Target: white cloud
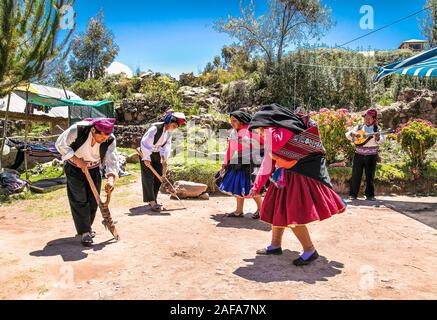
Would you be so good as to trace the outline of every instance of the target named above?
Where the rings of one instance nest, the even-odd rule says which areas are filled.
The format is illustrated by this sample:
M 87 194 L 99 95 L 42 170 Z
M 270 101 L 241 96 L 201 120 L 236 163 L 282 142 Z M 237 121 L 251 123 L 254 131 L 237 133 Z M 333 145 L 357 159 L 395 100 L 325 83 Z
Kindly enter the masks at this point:
M 125 73 L 127 77 L 131 78 L 132 76 L 133 78 L 133 71 L 126 65 L 122 63 L 115 61 L 106 69 L 106 73 L 110 75 L 115 75 L 123 73 Z

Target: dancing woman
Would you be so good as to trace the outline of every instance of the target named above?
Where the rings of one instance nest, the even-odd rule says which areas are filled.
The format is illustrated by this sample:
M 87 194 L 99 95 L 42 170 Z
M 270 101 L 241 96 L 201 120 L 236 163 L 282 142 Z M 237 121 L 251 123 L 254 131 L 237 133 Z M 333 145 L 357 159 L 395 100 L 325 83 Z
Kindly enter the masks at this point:
M 319 257 L 306 224 L 327 219 L 346 210 L 346 206 L 340 197 L 333 191 L 326 165 L 325 150 L 322 144 L 317 126 L 308 116 L 298 115 L 278 105 L 265 106 L 254 117 L 248 129 L 257 131 L 264 137 L 265 145 L 265 156 L 258 176 L 251 192 L 253 196 L 257 195 L 273 173 L 272 180 L 263 203 L 261 211 L 261 220 L 272 225 L 272 241 L 270 246 L 256 253 L 262 255 L 275 255 L 282 254 L 282 238 L 286 228 L 291 228 L 303 247 L 303 254 L 292 263 L 296 266 L 307 265 Z
M 263 151 L 262 146 L 263 142 L 257 134 L 247 130 L 252 117 L 247 113 L 240 111 L 236 111 L 230 114 L 231 124 L 233 128 L 228 140 L 228 147 L 222 168 L 226 171 L 222 182 L 219 187 L 220 191 L 235 197 L 237 206 L 235 211 L 226 215 L 228 217 L 244 217 L 243 207 L 246 198 L 253 198 L 257 206 L 257 211 L 251 216 L 255 219 L 259 219 L 262 200 L 261 196 L 253 197 L 249 196 L 253 182 L 256 177 L 256 171 L 260 164 L 260 160 L 256 162 L 257 154 L 259 158 Z

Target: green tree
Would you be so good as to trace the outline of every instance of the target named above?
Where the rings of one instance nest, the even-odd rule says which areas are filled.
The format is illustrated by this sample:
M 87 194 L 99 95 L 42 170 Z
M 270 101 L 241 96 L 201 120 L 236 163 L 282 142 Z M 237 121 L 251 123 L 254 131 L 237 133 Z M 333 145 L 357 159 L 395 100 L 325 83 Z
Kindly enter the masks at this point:
M 114 40 L 114 36 L 111 31 L 107 29 L 104 23 L 104 15 L 102 11 L 97 16 L 90 19 L 88 24 L 86 33 L 74 37 L 72 41 L 72 56 L 69 63 L 73 79 L 77 81 L 83 81 L 89 79 L 101 79 L 105 74 L 105 69 L 113 62 L 119 51 L 119 47 Z
M 1 0 L 0 15 L 0 96 L 5 96 L 18 86 L 36 79 L 40 78 L 49 71 L 48 69 L 56 58 L 63 60 L 69 52 L 69 40 L 75 27 L 72 10 L 67 11 L 70 15 L 66 16 L 66 8 L 72 8 L 75 0 Z M 61 40 L 59 39 L 62 29 L 69 29 Z
M 225 69 L 229 69 L 236 66 L 244 68 L 250 63 L 250 57 L 249 53 L 245 48 L 238 46 L 233 45 L 235 46 L 226 46 L 222 48 L 221 57 L 222 55 L 223 64 Z
M 61 61 L 56 61 L 54 69 L 43 78 L 40 82 L 43 84 L 55 87 L 69 87 L 73 84 L 72 80 L 71 73 L 64 59 Z
M 434 48 L 437 44 L 437 24 L 436 26 L 437 20 L 437 0 L 427 0 L 424 8 L 430 8 L 426 12 L 425 16 L 420 22 L 420 28 L 424 37 L 428 40 L 430 46 Z
M 71 86 L 71 90 L 82 98 L 86 100 L 99 100 L 103 98 L 104 92 L 104 87 L 103 83 L 99 80 L 93 79 L 88 79 L 88 80 L 81 82 L 80 81 L 76 82 Z
M 227 20 L 221 19 L 214 24 L 217 31 L 226 33 L 232 37 L 238 39 L 240 45 L 254 52 L 261 52 L 265 57 L 268 65 L 275 61 L 280 62 L 287 47 L 291 44 L 297 44 L 305 40 L 309 40 L 317 37 L 323 34 L 326 29 L 330 27 L 332 23 L 331 16 L 331 10 L 326 6 L 321 3 L 321 0 L 269 0 L 268 5 L 269 9 L 264 15 L 256 16 L 255 9 L 255 5 L 253 0 L 249 0 L 246 6 L 243 0 L 240 1 L 241 17 L 234 17 L 230 16 Z

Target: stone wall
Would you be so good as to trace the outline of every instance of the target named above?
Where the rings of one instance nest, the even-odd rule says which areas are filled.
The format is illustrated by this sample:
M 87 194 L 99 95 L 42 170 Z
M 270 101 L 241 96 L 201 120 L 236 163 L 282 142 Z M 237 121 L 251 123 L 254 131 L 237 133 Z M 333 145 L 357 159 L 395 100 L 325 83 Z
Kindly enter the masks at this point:
M 142 138 L 146 131 L 147 131 L 148 127 L 147 125 L 139 126 L 132 125 L 128 126 L 118 125 L 115 128 L 114 133 L 117 139 L 117 146 L 126 148 L 130 148 L 134 149 L 139 147 Z
M 407 122 L 413 118 L 419 118 L 427 120 L 437 125 L 437 92 L 427 90 L 405 89 L 399 94 L 398 101 L 387 107 L 378 106 L 378 108 L 381 113 L 382 121 L 385 128 L 396 128 L 401 124 Z
M 385 182 L 375 181 L 375 190 L 376 196 L 405 195 L 430 194 L 435 194 L 437 189 L 437 182 L 430 179 L 425 179 L 423 178 L 413 182 L 411 181 L 396 181 L 391 183 Z M 349 195 L 350 181 L 337 181 L 334 179 L 332 179 L 332 183 L 336 192 L 342 195 Z M 363 182 L 360 190 L 361 192 L 360 196 L 363 196 L 365 188 L 365 182 Z
M 159 107 L 161 106 L 152 105 L 148 102 L 144 95 L 140 94 L 135 94 L 132 99 L 126 99 L 122 100 L 120 107 L 116 109 L 116 113 L 117 123 L 129 125 L 137 124 L 142 125 L 145 123 L 154 122 L 159 116 L 165 112 L 167 108 Z

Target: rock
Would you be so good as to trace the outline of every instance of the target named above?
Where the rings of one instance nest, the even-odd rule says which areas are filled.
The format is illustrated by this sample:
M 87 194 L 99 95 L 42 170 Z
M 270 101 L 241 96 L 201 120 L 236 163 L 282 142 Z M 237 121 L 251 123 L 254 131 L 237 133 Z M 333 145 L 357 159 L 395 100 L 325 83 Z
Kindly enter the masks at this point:
M 397 128 L 400 124 L 405 123 L 414 118 L 419 118 L 427 120 L 435 124 L 437 123 L 437 92 L 426 90 L 420 90 L 408 88 L 400 92 L 398 97 L 398 101 L 386 107 L 377 106 L 378 110 L 380 111 L 383 124 L 385 128 Z
M 208 187 L 206 184 L 203 184 L 185 181 L 177 181 L 174 185 L 177 194 L 179 198 L 183 199 L 184 198 L 197 198 L 203 194 L 204 193 L 205 193 Z
M 115 127 L 114 134 L 117 139 L 117 145 L 121 147 L 130 148 L 134 149 L 139 147 L 142 138 L 146 131 L 147 131 L 148 125 L 140 126 L 135 125 L 131 126 L 116 125 Z
M 256 94 L 256 85 L 253 81 L 249 80 L 237 80 L 239 81 L 234 81 L 228 84 L 224 85 L 221 94 L 221 99 L 220 110 L 228 113 L 245 108 L 255 108 L 260 105 L 259 100 Z
M 208 193 L 204 193 L 200 195 L 199 198 L 203 200 L 209 200 L 209 194 Z
M 180 87 L 177 93 L 178 97 L 181 99 L 182 104 L 185 108 L 190 109 L 195 107 L 199 108 L 199 114 L 203 114 L 209 112 L 209 110 L 214 110 L 218 111 L 221 101 L 220 99 L 221 85 L 216 86 L 208 87 L 198 87 L 184 86 Z
M 133 154 L 131 155 L 126 158 L 126 162 L 128 163 L 135 164 L 140 162 L 140 159 L 138 155 L 137 154 Z

